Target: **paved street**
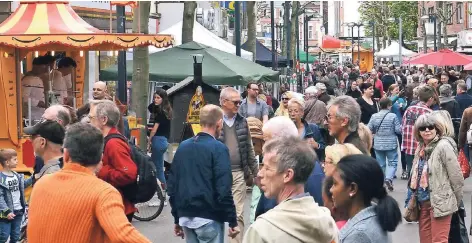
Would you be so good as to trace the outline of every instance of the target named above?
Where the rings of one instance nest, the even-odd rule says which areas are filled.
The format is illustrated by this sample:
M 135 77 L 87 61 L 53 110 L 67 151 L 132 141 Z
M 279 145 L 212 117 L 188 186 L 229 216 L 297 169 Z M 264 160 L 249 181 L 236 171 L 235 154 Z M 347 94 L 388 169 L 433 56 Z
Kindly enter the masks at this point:
M 173 231 L 173 220 L 170 211 L 170 206 L 166 206 L 160 216 L 152 222 L 134 222 L 133 224 L 145 235 L 153 242 L 158 243 L 167 243 L 184 242 L 184 241 L 174 236 Z M 417 224 L 412 224 L 403 222 L 392 235 L 393 243 L 419 243 L 418 228 Z M 469 228 L 471 221 L 470 215 L 472 215 L 471 208 L 472 182 L 471 179 L 467 179 L 465 188 L 464 189 L 464 201 L 467 212 L 466 225 Z M 395 192 L 390 193 L 398 202 L 401 207 L 403 207 L 406 194 L 406 182 L 399 179 L 395 180 Z M 246 203 L 247 212 L 249 212 L 250 198 L 250 194 L 248 194 L 248 199 Z M 397 173 L 398 178 L 401 173 Z

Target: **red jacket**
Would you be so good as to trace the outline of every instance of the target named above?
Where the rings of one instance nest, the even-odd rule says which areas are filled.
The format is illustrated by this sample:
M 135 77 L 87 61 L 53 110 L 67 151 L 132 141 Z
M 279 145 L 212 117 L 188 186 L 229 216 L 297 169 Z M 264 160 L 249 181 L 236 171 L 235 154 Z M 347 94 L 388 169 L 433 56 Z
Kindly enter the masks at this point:
M 122 195 L 125 208 L 125 214 L 128 215 L 136 211 L 136 209 L 133 204 L 124 198 L 120 190 L 121 187 L 128 185 L 136 181 L 137 177 L 137 167 L 131 158 L 131 151 L 127 143 L 120 139 L 116 138 L 110 140 L 105 146 L 103 154 L 103 166 L 97 176 L 101 179 L 107 182 L 119 190 Z M 116 128 L 112 128 L 107 135 L 114 134 L 120 134 Z

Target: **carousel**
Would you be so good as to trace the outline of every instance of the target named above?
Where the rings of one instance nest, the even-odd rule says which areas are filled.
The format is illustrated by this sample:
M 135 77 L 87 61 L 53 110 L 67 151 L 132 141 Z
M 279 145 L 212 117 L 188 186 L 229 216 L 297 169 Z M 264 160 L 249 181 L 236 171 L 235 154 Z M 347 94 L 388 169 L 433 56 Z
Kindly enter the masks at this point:
M 31 103 L 23 97 L 22 77 L 24 72 L 31 69 L 33 58 L 48 53 L 52 54 L 60 52 L 74 60 L 77 65 L 73 70 L 71 76 L 73 105 L 77 107 L 82 107 L 84 94 L 86 53 L 90 51 L 117 51 L 137 47 L 142 47 L 152 45 L 159 48 L 171 46 L 174 42 L 171 35 L 156 35 L 109 33 L 98 29 L 90 25 L 78 16 L 69 5 L 68 2 L 21 2 L 13 14 L 0 25 L 0 115 L 0 148 L 14 148 L 18 153 L 18 163 L 17 172 L 31 173 L 34 160 L 32 145 L 27 136 L 23 134 L 23 129 L 30 115 Z

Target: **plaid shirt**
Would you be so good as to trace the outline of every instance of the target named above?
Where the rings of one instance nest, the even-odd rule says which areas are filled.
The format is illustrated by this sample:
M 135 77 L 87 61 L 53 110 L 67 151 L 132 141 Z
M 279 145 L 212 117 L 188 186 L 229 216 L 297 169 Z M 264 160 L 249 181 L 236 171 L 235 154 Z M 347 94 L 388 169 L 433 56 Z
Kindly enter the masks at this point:
M 425 103 L 420 102 L 415 105 L 411 106 L 406 110 L 403 118 L 402 129 L 402 144 L 401 148 L 405 151 L 405 154 L 414 155 L 417 147 L 418 143 L 415 138 L 414 133 L 414 126 L 415 122 L 420 115 L 427 114 L 433 111 L 427 107 Z

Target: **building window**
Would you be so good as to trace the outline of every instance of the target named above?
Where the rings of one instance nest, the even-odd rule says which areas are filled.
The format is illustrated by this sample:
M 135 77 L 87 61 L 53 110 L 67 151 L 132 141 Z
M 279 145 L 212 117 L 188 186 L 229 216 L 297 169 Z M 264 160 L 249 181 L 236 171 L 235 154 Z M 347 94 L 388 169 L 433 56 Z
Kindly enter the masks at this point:
M 313 39 L 313 26 L 308 26 L 308 39 L 311 40 Z
M 456 20 L 458 24 L 462 24 L 463 22 L 463 3 L 461 3 L 457 2 L 456 5 Z
M 447 14 L 448 20 L 447 18 L 447 23 L 448 25 L 453 23 L 453 7 L 452 3 L 450 3 L 446 5 Z

